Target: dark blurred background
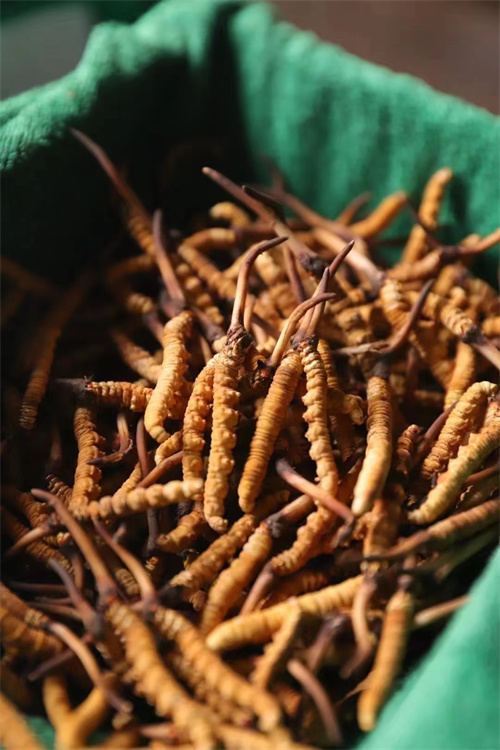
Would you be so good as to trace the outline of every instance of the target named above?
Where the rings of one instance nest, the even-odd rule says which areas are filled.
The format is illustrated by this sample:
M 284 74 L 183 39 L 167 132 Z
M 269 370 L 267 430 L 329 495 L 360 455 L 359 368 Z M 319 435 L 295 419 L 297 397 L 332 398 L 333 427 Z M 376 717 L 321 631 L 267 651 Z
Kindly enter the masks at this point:
M 314 31 L 320 38 L 340 45 L 350 52 L 394 70 L 418 76 L 439 90 L 458 96 L 498 114 L 500 110 L 500 3 L 496 0 L 278 0 L 275 4 L 282 16 L 301 28 Z M 88 34 L 94 22 L 114 18 L 124 21 L 132 21 L 152 4 L 151 0 L 15 0 L 1 0 L 0 9 L 2 18 L 1 33 L 1 95 L 2 99 L 59 77 L 73 68 L 81 57 Z

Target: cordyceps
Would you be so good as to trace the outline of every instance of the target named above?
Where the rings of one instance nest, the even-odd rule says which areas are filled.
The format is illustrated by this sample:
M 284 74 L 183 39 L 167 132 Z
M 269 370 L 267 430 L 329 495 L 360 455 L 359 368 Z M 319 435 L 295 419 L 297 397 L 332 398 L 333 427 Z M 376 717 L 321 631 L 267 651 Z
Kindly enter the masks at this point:
M 373 373 L 368 382 L 367 387 L 368 414 L 367 425 L 368 432 L 366 453 L 361 471 L 354 490 L 352 509 L 356 515 L 361 515 L 370 510 L 376 497 L 380 496 L 384 484 L 390 468 L 392 451 L 392 416 L 391 391 L 387 376 L 387 365 L 382 360 L 374 369 Z
M 212 529 L 220 533 L 227 529 L 227 521 L 223 518 L 224 510 L 224 501 L 228 491 L 227 478 L 234 466 L 232 455 L 236 442 L 235 430 L 238 419 L 237 404 L 239 400 L 238 383 L 238 375 L 252 341 L 243 324 L 243 315 L 247 292 L 248 280 L 255 258 L 262 252 L 283 242 L 283 237 L 258 244 L 247 257 L 241 267 L 238 280 L 231 322 L 224 348 L 218 356 L 214 371 L 212 427 L 211 443 L 203 502 L 205 518 Z
M 181 395 L 184 375 L 188 367 L 189 353 L 187 347 L 187 341 L 192 334 L 193 326 L 193 314 L 189 311 L 183 311 L 173 318 L 165 325 L 162 342 L 164 354 L 161 370 L 157 382 L 145 411 L 144 420 L 145 426 L 148 432 L 157 442 L 161 443 L 168 439 L 169 435 L 164 428 L 164 422 L 176 400 Z
M 192 215 L 169 204 L 164 216 L 143 203 L 102 149 L 81 133 L 74 133 L 103 167 L 122 200 L 123 231 L 102 239 L 108 249 L 68 292 L 6 260 L 1 263 L 2 283 L 8 285 L 0 322 L 9 346 L 2 381 L 2 573 L 0 625 L 2 691 L 22 711 L 42 710 L 55 729 L 57 748 L 81 747 L 96 727 L 106 735 L 99 747 L 168 747 L 233 750 L 343 746 L 342 732 L 371 731 L 399 675 L 424 655 L 446 618 L 468 603 L 468 587 L 498 543 L 500 424 L 497 371 L 500 367 L 500 299 L 491 285 L 474 275 L 473 260 L 500 240 L 500 230 L 441 243 L 438 211 L 452 170 L 442 167 L 428 181 L 417 213 L 401 190 L 385 198 L 370 212 L 363 208 L 369 195 L 337 197 L 347 208 L 334 220 L 321 215 L 290 193 L 274 167 L 272 191 L 239 186 L 211 168 L 203 172 L 234 198 Z M 2 704 L 1 742 L 7 747 L 37 746 L 12 705 Z M 415 220 L 409 236 L 386 239 L 382 233 L 406 206 Z M 402 248 L 402 261 L 392 268 L 378 267 L 376 257 L 385 244 Z M 122 166 L 135 181 L 133 154 Z M 168 223 L 183 212 L 187 219 L 179 228 Z M 74 142 L 75 155 L 89 159 Z
M 285 420 L 287 408 L 294 396 L 302 371 L 302 364 L 298 352 L 293 348 L 287 349 L 291 337 L 301 317 L 311 308 L 332 298 L 332 294 L 319 294 L 319 295 L 299 305 L 287 321 L 268 363 L 275 373 L 258 418 L 250 449 L 250 453 L 245 465 L 238 489 L 240 507 L 246 513 L 253 512 L 255 501 L 260 491 L 275 444 Z

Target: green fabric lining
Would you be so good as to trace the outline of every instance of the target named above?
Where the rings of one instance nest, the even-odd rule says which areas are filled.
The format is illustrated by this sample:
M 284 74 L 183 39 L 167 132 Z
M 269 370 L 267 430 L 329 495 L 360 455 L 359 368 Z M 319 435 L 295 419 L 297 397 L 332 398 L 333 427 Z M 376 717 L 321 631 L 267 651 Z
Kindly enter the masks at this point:
M 215 136 L 225 139 L 240 158 L 231 163 L 230 175 L 239 179 L 264 179 L 261 153 L 269 154 L 286 176 L 290 189 L 326 215 L 333 216 L 355 195 L 371 189 L 373 205 L 390 192 L 404 187 L 416 200 L 430 174 L 442 165 L 452 166 L 456 175 L 443 207 L 444 239 L 457 241 L 473 230 L 485 235 L 499 225 L 500 187 L 499 120 L 493 115 L 429 88 L 419 80 L 374 66 L 279 20 L 266 5 L 226 0 L 171 0 L 156 5 L 132 26 L 110 22 L 94 28 L 79 67 L 62 79 L 4 102 L 1 113 L 0 164 L 3 170 L 3 203 L 2 252 L 34 268 L 66 282 L 85 261 L 96 257 L 116 231 L 117 218 L 111 207 L 109 183 L 88 154 L 67 132 L 69 126 L 78 127 L 96 139 L 119 165 L 126 162 L 131 183 L 150 208 L 157 207 L 161 193 L 156 175 L 170 146 L 186 137 Z M 498 720 L 498 679 L 500 631 L 497 554 L 474 590 L 472 601 L 455 617 L 433 649 L 390 702 L 376 731 L 359 745 L 367 750 L 488 750 L 500 747 Z M 477 263 L 477 270 L 494 283 L 497 248 Z M 396 235 L 410 227 L 409 216 L 402 216 L 389 233 Z M 385 256 L 393 262 L 398 254 L 389 251 Z M 52 740 L 45 731 L 40 733 L 52 747 Z M 203 191 L 204 177 L 195 186 Z

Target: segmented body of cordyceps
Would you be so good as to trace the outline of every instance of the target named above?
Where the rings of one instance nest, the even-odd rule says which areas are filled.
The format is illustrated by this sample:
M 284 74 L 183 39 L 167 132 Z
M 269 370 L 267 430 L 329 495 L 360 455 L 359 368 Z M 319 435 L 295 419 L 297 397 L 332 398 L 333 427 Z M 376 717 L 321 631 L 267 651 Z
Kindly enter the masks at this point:
M 164 356 L 160 374 L 152 395 L 145 411 L 144 422 L 146 429 L 153 439 L 160 443 L 164 442 L 169 436 L 164 427 L 164 422 L 182 389 L 183 381 L 183 376 L 188 367 L 189 353 L 186 347 L 186 342 L 192 334 L 194 321 L 193 314 L 189 311 L 183 311 L 167 323 L 164 328 L 163 341 Z
M 330 347 L 328 343 L 323 338 L 319 338 L 317 344 L 317 349 L 320 355 L 327 376 L 328 398 L 328 405 L 329 413 L 348 415 L 351 421 L 356 424 L 362 424 L 364 420 L 364 412 L 361 398 L 352 394 L 346 394 L 342 388 L 339 376 L 338 376 Z
M 215 204 L 210 208 L 209 213 L 212 219 L 226 221 L 229 223 L 231 228 L 237 227 L 244 228 L 251 225 L 251 220 L 247 212 L 235 204 L 229 201 L 226 201 Z
M 160 464 L 165 459 L 182 450 L 183 446 L 183 433 L 181 429 L 171 435 L 168 439 L 159 445 L 155 452 L 154 459 L 156 465 Z
M 31 709 L 33 697 L 31 690 L 22 677 L 16 670 L 19 661 L 13 652 L 5 652 L 0 660 L 0 683 L 2 687 L 2 693 L 26 714 Z
M 483 462 L 494 449 L 498 447 L 500 440 L 500 417 L 497 415 L 477 433 L 472 434 L 467 445 L 463 445 L 459 448 L 457 457 L 449 461 L 447 470 L 439 476 L 436 486 L 432 488 L 420 507 L 408 513 L 409 522 L 421 525 L 431 523 L 437 519 L 450 507 L 456 502 L 463 484 L 469 475 L 481 467 Z
M 424 191 L 419 210 L 419 218 L 429 231 L 435 231 L 437 224 L 437 218 L 445 189 L 447 185 L 453 177 L 453 171 L 446 167 L 438 170 L 428 181 Z M 428 247 L 427 235 L 423 227 L 417 224 L 413 228 L 403 251 L 401 262 L 407 264 L 411 264 L 418 260 L 426 251 Z
M 498 491 L 500 484 L 500 476 L 493 476 L 484 479 L 476 484 L 468 487 L 461 497 L 457 507 L 458 511 L 464 511 L 480 505 Z
M 294 606 L 294 599 L 290 599 L 290 610 L 284 619 L 283 623 L 273 637 L 272 641 L 265 647 L 263 654 L 258 661 L 255 669 L 250 676 L 251 683 L 263 689 L 267 689 L 268 685 L 272 682 L 273 676 L 279 673 L 284 666 L 294 645 L 294 642 L 298 635 L 301 624 L 303 619 L 303 615 L 298 606 Z
M 29 543 L 22 549 L 25 553 L 36 561 L 46 565 L 52 560 L 56 561 L 65 568 L 69 573 L 73 571 L 72 565 L 65 556 L 42 540 L 38 540 Z M 2 508 L 2 530 L 15 542 L 21 541 L 23 537 L 29 533 L 30 529 L 26 526 L 5 508 Z
M 380 204 L 375 208 L 371 214 L 364 219 L 350 225 L 349 229 L 352 234 L 363 238 L 368 238 L 378 234 L 389 225 L 398 213 L 405 207 L 407 200 L 406 194 L 402 191 L 397 191 L 382 200 Z
M 47 620 L 44 614 L 27 605 L 7 588 L 4 584 L 0 584 L 1 604 L 0 613 L 0 635 L 3 647 L 9 652 L 38 660 L 52 657 L 61 652 L 64 647 L 60 640 L 42 629 Z
M 132 209 L 130 210 L 126 219 L 126 224 L 128 231 L 147 256 L 155 258 L 155 250 L 153 233 L 152 233 L 150 221 L 147 221 L 144 215 L 140 212 Z
M 293 398 L 302 370 L 300 357 L 297 351 L 289 350 L 277 369 L 258 418 L 249 453 L 238 488 L 239 504 L 244 513 L 253 513 L 256 500 L 259 494 L 277 438 L 285 421 L 287 408 Z
M 299 570 L 313 557 L 317 554 L 316 546 L 319 540 L 332 530 L 337 518 L 330 510 L 324 507 L 320 507 L 308 516 L 305 524 L 299 527 L 297 534 L 297 538 L 292 546 L 279 554 L 272 559 L 271 564 L 273 573 L 278 576 L 285 576 L 293 574 Z
M 189 265 L 206 285 L 210 291 L 214 293 L 219 299 L 234 299 L 236 291 L 236 286 L 235 282 L 228 278 L 201 252 L 195 247 L 190 245 L 188 240 L 180 245 L 177 251 L 182 260 Z
M 374 665 L 367 679 L 367 686 L 362 692 L 358 703 L 357 714 L 359 725 L 363 731 L 369 731 L 375 727 L 378 714 L 393 686 L 401 666 L 406 650 L 406 645 L 411 627 L 414 609 L 414 598 L 410 592 L 399 589 L 389 600 L 384 619 L 380 641 L 376 656 Z
M 390 385 L 386 379 L 377 375 L 372 375 L 369 380 L 367 386 L 368 415 L 367 422 L 367 448 L 360 474 L 354 490 L 354 496 L 352 504 L 352 510 L 355 515 L 361 515 L 370 510 L 376 497 L 380 496 L 391 465 L 392 449 L 392 395 Z
M 102 455 L 103 438 L 96 432 L 95 413 L 86 407 L 78 407 L 75 412 L 73 422 L 74 432 L 78 447 L 78 455 L 74 478 L 72 495 L 69 501 L 69 510 L 78 517 L 84 517 L 88 506 L 92 501 L 96 500 L 100 493 L 99 483 L 102 477 L 102 473 L 98 466 L 89 465 L 89 461 Z
M 225 532 L 228 523 L 224 518 L 224 502 L 229 488 L 228 477 L 234 466 L 233 451 L 236 444 L 236 428 L 238 421 L 237 407 L 240 397 L 238 386 L 238 374 L 245 360 L 246 353 L 251 341 L 244 328 L 237 328 L 234 332 L 230 332 L 225 347 L 219 355 L 215 365 L 214 378 L 211 448 L 210 450 L 203 502 L 204 513 L 208 524 L 219 533 Z
M 193 306 L 203 311 L 211 321 L 220 326 L 224 326 L 224 318 L 212 297 L 195 273 L 187 263 L 181 262 L 174 257 L 173 260 L 176 275 L 181 285 L 189 303 Z
M 41 330 L 37 332 L 34 345 L 35 349 L 35 356 L 29 382 L 23 397 L 20 411 L 19 424 L 23 429 L 30 430 L 34 427 L 38 412 L 39 406 L 44 396 L 48 382 L 57 344 L 64 328 L 82 302 L 90 287 L 90 277 L 85 275 L 69 289 L 62 297 L 59 303 L 51 310 L 42 324 Z
M 204 671 L 185 657 L 179 650 L 170 650 L 166 657 L 168 664 L 184 683 L 189 684 L 195 698 L 202 703 L 206 704 L 220 721 L 229 722 L 238 726 L 250 726 L 253 722 L 252 712 L 237 705 L 232 701 L 222 697 L 220 693 L 214 690 L 209 682 L 205 678 Z
M 146 314 L 156 309 L 156 304 L 152 298 L 139 292 L 134 291 L 128 277 L 140 273 L 149 272 L 155 269 L 155 265 L 154 256 L 142 255 L 121 261 L 110 266 L 106 272 L 106 283 L 109 290 L 113 296 L 128 312 L 139 315 Z
M 450 413 L 431 451 L 422 464 L 420 475 L 425 480 L 430 480 L 434 475 L 443 471 L 451 458 L 455 456 L 461 443 L 469 432 L 475 432 L 481 424 L 485 414 L 488 401 L 495 396 L 498 390 L 498 385 L 487 381 L 472 384 L 457 403 Z
M 151 508 L 161 508 L 191 500 L 195 494 L 201 492 L 203 485 L 203 479 L 195 479 L 182 481 L 174 480 L 166 484 L 155 484 L 148 487 L 137 487 L 126 494 L 122 493 L 103 497 L 96 501 L 89 503 L 85 512 L 85 517 L 96 519 L 100 518 L 104 519 L 114 516 L 123 516 L 143 512 Z
M 64 482 L 60 478 L 53 475 L 48 475 L 46 479 L 47 479 L 47 488 L 50 493 L 62 499 L 66 505 L 69 504 L 70 499 L 73 491 L 73 488 L 69 486 Z M 37 505 L 41 505 L 38 502 Z
M 99 728 L 110 711 L 110 706 L 104 691 L 99 687 L 95 687 L 80 704 L 74 710 L 70 702 L 65 677 L 60 673 L 56 673 L 45 678 L 43 685 L 43 696 L 44 706 L 48 717 L 56 731 L 55 747 L 64 750 L 70 750 L 83 747 L 91 734 Z M 115 675 L 103 675 L 103 680 L 111 687 L 116 683 Z
M 447 549 L 468 538 L 477 534 L 484 529 L 497 523 L 500 513 L 500 501 L 498 497 L 484 502 L 480 505 L 466 509 L 459 508 L 457 513 L 437 522 L 425 529 L 421 530 L 406 538 L 394 547 L 390 548 L 380 555 L 381 560 L 394 560 L 422 550 L 430 551 Z
M 453 366 L 448 357 L 448 341 L 443 342 L 437 339 L 437 329 L 428 325 L 416 324 L 409 333 L 408 338 L 422 359 L 427 362 L 434 376 L 446 390 L 451 377 Z M 395 331 L 400 330 L 405 323 L 411 310 L 411 305 L 403 291 L 401 283 L 394 279 L 386 278 L 381 286 L 379 299 L 385 316 Z
M 462 396 L 465 392 L 474 382 L 476 376 L 477 362 L 477 354 L 471 346 L 461 341 L 458 341 L 456 351 L 454 368 L 446 390 L 444 405 L 445 409 L 450 406 Z
M 281 727 L 266 735 L 261 734 L 253 730 L 233 726 L 230 724 L 224 724 L 217 727 L 217 734 L 227 750 L 248 750 L 249 747 L 253 750 L 273 750 L 277 748 L 284 750 L 311 750 L 310 747 L 293 741 L 290 736 L 288 730 Z
M 180 572 L 169 582 L 174 586 L 183 586 L 193 589 L 198 589 L 213 581 L 222 569 L 245 543 L 257 527 L 259 521 L 286 503 L 289 496 L 288 490 L 282 490 L 265 496 L 259 505 L 256 514 L 247 514 L 238 519 L 228 531 L 227 533 L 217 539 L 188 566 L 186 570 Z
M 374 341 L 374 335 L 370 325 L 369 320 L 372 310 L 372 305 L 365 305 L 357 307 L 348 308 L 338 313 L 337 319 L 343 333 L 345 346 L 354 347 Z M 368 378 L 375 361 L 375 356 L 370 352 L 354 355 L 355 362 L 357 362 L 365 377 Z
M 472 303 L 478 310 L 488 316 L 495 316 L 500 314 L 500 306 L 497 292 L 488 282 L 481 278 L 468 275 L 464 285 Z
M 267 609 L 239 616 L 222 623 L 207 636 L 207 645 L 215 651 L 222 651 L 235 649 L 250 644 L 266 643 L 281 626 L 290 609 L 288 602 L 284 602 Z M 296 602 L 301 612 L 314 616 L 323 616 L 340 607 L 347 607 L 351 605 L 356 592 L 362 581 L 362 575 L 349 579 L 316 592 L 305 594 L 296 598 Z
M 338 472 L 333 453 L 327 420 L 328 416 L 327 399 L 327 374 L 314 340 L 309 339 L 300 343 L 297 348 L 306 380 L 306 392 L 302 398 L 306 410 L 303 416 L 308 425 L 306 436 L 310 444 L 310 457 L 316 464 L 316 475 L 321 486 L 335 496 L 337 491 L 338 483 Z
M 419 425 L 411 424 L 404 430 L 397 440 L 396 451 L 396 458 L 394 467 L 396 472 L 406 478 L 408 477 L 423 429 Z
M 274 305 L 284 318 L 288 317 L 292 313 L 296 306 L 298 301 L 295 297 L 289 283 L 283 270 L 274 260 L 270 252 L 261 254 L 256 260 L 255 267 L 257 272 L 266 285 L 270 296 Z
M 12 510 L 23 515 L 29 522 L 32 528 L 43 524 L 47 519 L 50 512 L 45 504 L 37 502 L 30 492 L 20 492 L 17 488 L 10 485 L 3 485 L 1 493 L 2 504 L 7 506 Z
M 161 370 L 161 364 L 156 361 L 153 355 L 132 341 L 125 332 L 117 328 L 111 330 L 111 337 L 125 363 L 134 371 L 147 380 L 152 383 L 157 383 L 158 378 Z
M 324 339 L 320 338 L 318 342 L 318 351 L 323 362 L 327 377 L 327 384 L 328 414 L 330 425 L 330 429 L 335 438 L 343 460 L 347 460 L 354 450 L 354 435 L 353 420 L 350 415 L 344 411 L 347 406 L 347 398 L 341 389 L 339 379 L 337 375 L 330 349 L 327 343 Z M 349 413 L 351 410 L 351 405 L 349 401 Z M 356 421 L 359 417 L 357 412 L 356 414 Z
M 99 405 L 117 408 L 128 408 L 132 411 L 141 413 L 145 411 L 149 403 L 153 392 L 152 388 L 140 384 L 136 384 L 126 381 L 103 381 L 101 382 L 88 382 L 85 386 L 85 391 L 93 394 Z
M 217 655 L 208 648 L 202 635 L 186 618 L 174 610 L 157 607 L 154 612 L 153 621 L 155 627 L 164 638 L 175 641 L 185 660 L 191 663 L 193 667 L 201 671 L 211 688 L 221 694 L 224 699 L 230 700 L 242 707 L 249 709 L 259 717 L 259 725 L 262 731 L 270 731 L 279 724 L 281 713 L 277 702 L 267 693 L 251 685 L 223 663 Z
M 0 693 L 0 711 L 2 718 L 0 725 L 0 743 L 5 750 L 44 750 L 43 746 L 39 743 L 36 737 L 32 732 L 27 722 L 11 701 L 2 693 Z
M 238 557 L 234 559 L 227 569 L 221 572 L 209 591 L 207 602 L 202 613 L 200 627 L 203 633 L 208 633 L 221 622 L 226 614 L 237 601 L 241 593 L 252 580 L 268 558 L 272 549 L 272 537 L 265 523 L 261 523 L 249 538 Z
M 115 601 L 106 609 L 106 619 L 121 640 L 129 667 L 128 676 L 133 682 L 136 692 L 143 696 L 155 709 L 156 713 L 161 717 L 171 716 L 178 725 L 187 731 L 196 748 L 200 750 L 209 750 L 214 747 L 213 731 L 209 714 L 197 703 L 190 698 L 167 668 L 158 652 L 153 634 L 137 614 L 127 606 Z
M 214 356 L 207 364 L 196 378 L 191 395 L 188 401 L 183 421 L 182 434 L 182 446 L 183 452 L 182 463 L 183 479 L 189 480 L 201 477 L 203 468 L 202 452 L 205 445 L 204 435 L 207 425 L 207 420 L 212 408 L 214 393 L 214 374 L 218 355 Z M 201 501 L 203 495 L 198 495 L 194 500 Z
M 261 609 L 265 609 L 285 601 L 293 597 L 319 590 L 330 583 L 332 570 L 313 570 L 303 569 L 295 573 L 282 579 L 273 588 L 272 592 L 264 601 Z
M 178 554 L 192 546 L 196 542 L 206 525 L 205 519 L 203 513 L 195 508 L 188 514 L 180 518 L 177 526 L 169 532 L 158 536 L 156 540 L 156 547 L 163 552 L 168 552 L 172 554 Z

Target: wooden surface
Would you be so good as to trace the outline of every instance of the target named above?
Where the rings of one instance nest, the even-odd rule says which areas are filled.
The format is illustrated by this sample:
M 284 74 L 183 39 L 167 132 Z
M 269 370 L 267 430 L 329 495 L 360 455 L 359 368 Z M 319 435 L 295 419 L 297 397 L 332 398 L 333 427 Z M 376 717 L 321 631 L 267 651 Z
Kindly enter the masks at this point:
M 302 28 L 314 31 L 320 38 L 340 45 L 348 51 L 393 70 L 418 76 L 437 89 L 455 95 L 498 114 L 500 110 L 500 73 L 499 56 L 500 2 L 493 0 L 273 0 L 282 16 Z

